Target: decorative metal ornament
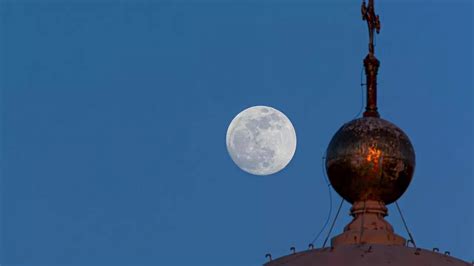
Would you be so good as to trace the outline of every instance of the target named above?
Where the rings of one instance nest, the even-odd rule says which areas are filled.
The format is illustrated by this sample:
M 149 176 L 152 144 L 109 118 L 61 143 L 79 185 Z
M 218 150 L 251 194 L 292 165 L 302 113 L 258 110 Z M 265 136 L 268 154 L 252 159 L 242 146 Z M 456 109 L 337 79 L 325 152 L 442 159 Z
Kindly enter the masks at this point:
M 344 124 L 333 137 L 328 147 L 326 157 L 326 170 L 330 181 L 334 189 L 347 201 L 351 203 L 368 200 L 381 201 L 388 205 L 397 200 L 407 189 L 412 178 L 415 166 L 415 155 L 413 147 L 407 135 L 399 128 L 393 124 L 383 119 L 374 117 L 363 117 Z
M 366 109 L 362 118 L 351 121 L 342 126 L 332 139 L 326 153 L 326 168 L 329 179 L 334 189 L 347 201 L 351 203 L 369 200 L 379 201 L 389 204 L 397 200 L 406 190 L 412 178 L 415 165 L 415 155 L 413 147 L 407 135 L 399 128 L 393 124 L 380 118 L 377 105 L 377 77 L 380 61 L 375 57 L 374 40 L 374 34 L 380 32 L 380 21 L 379 16 L 375 14 L 374 1 L 369 0 L 368 6 L 364 0 L 361 8 L 363 21 L 367 21 L 369 36 L 369 52 L 364 61 L 366 75 L 367 97 Z

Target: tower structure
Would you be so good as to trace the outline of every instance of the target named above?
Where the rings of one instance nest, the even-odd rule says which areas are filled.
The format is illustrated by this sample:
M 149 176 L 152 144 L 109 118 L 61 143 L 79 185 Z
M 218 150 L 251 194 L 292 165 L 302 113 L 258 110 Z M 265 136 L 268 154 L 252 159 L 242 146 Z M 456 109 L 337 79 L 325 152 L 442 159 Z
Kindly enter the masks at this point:
M 292 248 L 292 254 L 274 260 L 267 253 L 269 261 L 265 266 L 359 265 L 363 266 L 375 265 L 379 266 L 386 265 L 396 266 L 401 265 L 466 266 L 471 264 L 450 256 L 449 253 L 440 253 L 436 250 L 431 251 L 417 247 L 409 232 L 409 241 L 394 232 L 393 227 L 383 218 L 388 215 L 386 205 L 396 202 L 407 189 L 412 179 L 415 167 L 415 154 L 414 149 L 407 135 L 394 124 L 379 117 L 377 105 L 377 74 L 380 64 L 375 55 L 374 36 L 380 32 L 380 18 L 375 12 L 374 0 L 368 0 L 368 4 L 364 1 L 361 8 L 363 20 L 367 22 L 369 34 L 368 54 L 363 61 L 366 75 L 367 103 L 363 117 L 350 121 L 342 126 L 335 134 L 330 142 L 326 152 L 326 171 L 332 187 L 344 200 L 352 204 L 351 213 L 353 220 L 344 228 L 344 232 L 332 238 L 330 247 L 315 249 L 311 246 L 307 251 L 297 252 Z

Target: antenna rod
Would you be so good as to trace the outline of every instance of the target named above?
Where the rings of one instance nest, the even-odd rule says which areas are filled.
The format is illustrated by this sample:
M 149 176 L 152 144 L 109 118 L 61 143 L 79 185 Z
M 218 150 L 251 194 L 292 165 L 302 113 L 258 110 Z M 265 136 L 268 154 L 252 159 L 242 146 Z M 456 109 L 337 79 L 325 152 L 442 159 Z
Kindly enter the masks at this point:
M 380 23 L 379 16 L 375 14 L 374 4 L 374 0 L 369 0 L 368 6 L 364 0 L 361 8 L 362 16 L 363 20 L 367 22 L 369 33 L 369 52 L 364 60 L 364 64 L 366 76 L 367 94 L 367 101 L 366 110 L 363 115 L 365 117 L 380 117 L 377 107 L 377 75 L 380 64 L 379 60 L 375 57 L 374 40 L 374 31 L 378 34 L 380 31 Z

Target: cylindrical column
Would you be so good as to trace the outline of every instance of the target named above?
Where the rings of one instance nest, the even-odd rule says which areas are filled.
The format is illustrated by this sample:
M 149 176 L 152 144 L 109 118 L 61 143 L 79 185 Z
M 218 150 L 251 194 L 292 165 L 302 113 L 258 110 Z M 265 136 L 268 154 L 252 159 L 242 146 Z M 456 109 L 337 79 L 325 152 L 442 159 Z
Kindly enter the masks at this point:
M 366 75 L 367 99 L 366 109 L 363 115 L 365 117 L 380 117 L 377 106 L 377 76 L 378 70 L 380 63 L 375 56 L 371 53 L 369 53 L 364 60 L 364 63 Z

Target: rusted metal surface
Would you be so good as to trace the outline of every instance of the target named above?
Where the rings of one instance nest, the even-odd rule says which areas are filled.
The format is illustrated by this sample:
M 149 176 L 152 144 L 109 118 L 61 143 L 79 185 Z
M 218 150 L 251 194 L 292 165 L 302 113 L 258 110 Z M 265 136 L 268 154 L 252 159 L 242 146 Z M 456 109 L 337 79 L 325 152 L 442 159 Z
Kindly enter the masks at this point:
M 377 101 L 377 77 L 378 69 L 381 63 L 377 59 L 373 54 L 369 53 L 364 60 L 364 64 L 366 76 L 367 98 L 366 110 L 363 114 L 364 117 L 380 117 L 378 112 Z
M 374 31 L 378 34 L 380 31 L 381 26 L 379 16 L 375 14 L 375 9 L 374 0 L 369 0 L 368 6 L 364 0 L 361 7 L 362 19 L 367 22 L 369 33 L 369 52 L 370 54 L 374 54 Z
M 364 244 L 358 245 L 343 245 L 335 247 L 309 250 L 288 255 L 271 261 L 264 264 L 264 266 L 318 266 L 322 265 L 329 266 L 381 266 L 385 265 L 396 266 L 468 266 L 472 264 L 444 254 L 434 252 L 424 249 L 393 245 Z
M 332 186 L 345 200 L 351 203 L 370 200 L 379 201 L 389 204 L 397 200 L 407 189 L 413 176 L 415 165 L 415 155 L 413 147 L 407 135 L 398 127 L 384 119 L 372 117 L 363 117 L 344 124 L 333 137 L 327 149 L 326 156 L 326 170 Z

